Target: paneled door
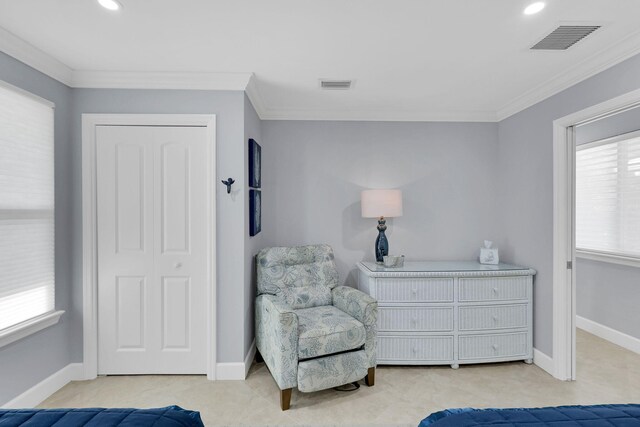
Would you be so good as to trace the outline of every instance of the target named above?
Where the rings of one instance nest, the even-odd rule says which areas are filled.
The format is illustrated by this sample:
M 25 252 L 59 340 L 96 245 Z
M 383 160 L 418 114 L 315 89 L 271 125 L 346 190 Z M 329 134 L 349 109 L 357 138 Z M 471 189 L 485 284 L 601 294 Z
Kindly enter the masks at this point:
M 206 188 L 206 127 L 137 126 L 96 126 L 98 273 L 98 374 L 206 374 L 206 330 L 207 231 Z

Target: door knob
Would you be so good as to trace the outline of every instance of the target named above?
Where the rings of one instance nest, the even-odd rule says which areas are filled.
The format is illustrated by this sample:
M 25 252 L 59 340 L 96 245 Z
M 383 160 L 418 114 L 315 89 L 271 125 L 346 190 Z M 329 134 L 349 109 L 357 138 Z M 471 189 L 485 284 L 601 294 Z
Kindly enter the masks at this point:
M 177 264 L 176 262 L 174 266 L 175 268 L 176 269 L 180 269 L 182 267 L 182 263 L 181 262 L 177 262 Z

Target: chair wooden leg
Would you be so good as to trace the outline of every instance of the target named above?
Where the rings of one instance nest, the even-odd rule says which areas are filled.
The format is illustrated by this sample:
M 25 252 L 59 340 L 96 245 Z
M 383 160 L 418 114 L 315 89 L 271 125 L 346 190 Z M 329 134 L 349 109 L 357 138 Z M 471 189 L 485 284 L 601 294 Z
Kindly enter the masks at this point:
M 367 386 L 371 387 L 374 386 L 375 382 L 375 367 L 370 367 L 369 369 L 368 367 L 368 372 L 365 378 L 365 382 Z
M 290 408 L 290 404 L 292 392 L 292 388 L 288 388 L 290 389 L 280 390 L 280 399 L 281 407 L 282 411 L 288 410 Z

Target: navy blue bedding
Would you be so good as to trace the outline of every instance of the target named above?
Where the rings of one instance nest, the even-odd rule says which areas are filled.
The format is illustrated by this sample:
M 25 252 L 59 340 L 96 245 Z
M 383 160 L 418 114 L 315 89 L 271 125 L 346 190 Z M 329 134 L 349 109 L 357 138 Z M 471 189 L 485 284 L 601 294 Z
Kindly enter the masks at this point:
M 199 412 L 182 409 L 178 406 L 169 406 L 169 407 L 149 409 L 116 409 L 94 408 L 66 409 L 0 409 L 0 427 L 48 427 L 52 426 L 61 427 L 131 427 L 135 426 L 142 427 L 148 426 L 159 427 L 203 427 Z
M 418 427 L 463 427 L 496 426 L 506 427 L 511 426 L 544 427 L 597 427 L 601 426 L 612 427 L 640 427 L 640 405 L 630 404 L 618 404 L 616 405 L 568 406 L 537 408 L 491 409 L 475 409 L 471 408 L 449 409 L 437 412 L 422 420 Z

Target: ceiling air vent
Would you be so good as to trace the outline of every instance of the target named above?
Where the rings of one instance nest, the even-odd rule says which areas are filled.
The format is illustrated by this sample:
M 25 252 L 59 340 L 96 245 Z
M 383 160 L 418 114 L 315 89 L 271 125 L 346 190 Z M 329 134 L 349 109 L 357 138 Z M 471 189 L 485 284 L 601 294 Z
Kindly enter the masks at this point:
M 592 33 L 601 27 L 596 25 L 561 25 L 540 41 L 531 48 L 533 50 L 565 50 L 572 46 Z
M 334 80 L 320 79 L 320 85 L 322 89 L 327 89 L 346 90 L 351 88 L 352 82 L 351 80 Z

